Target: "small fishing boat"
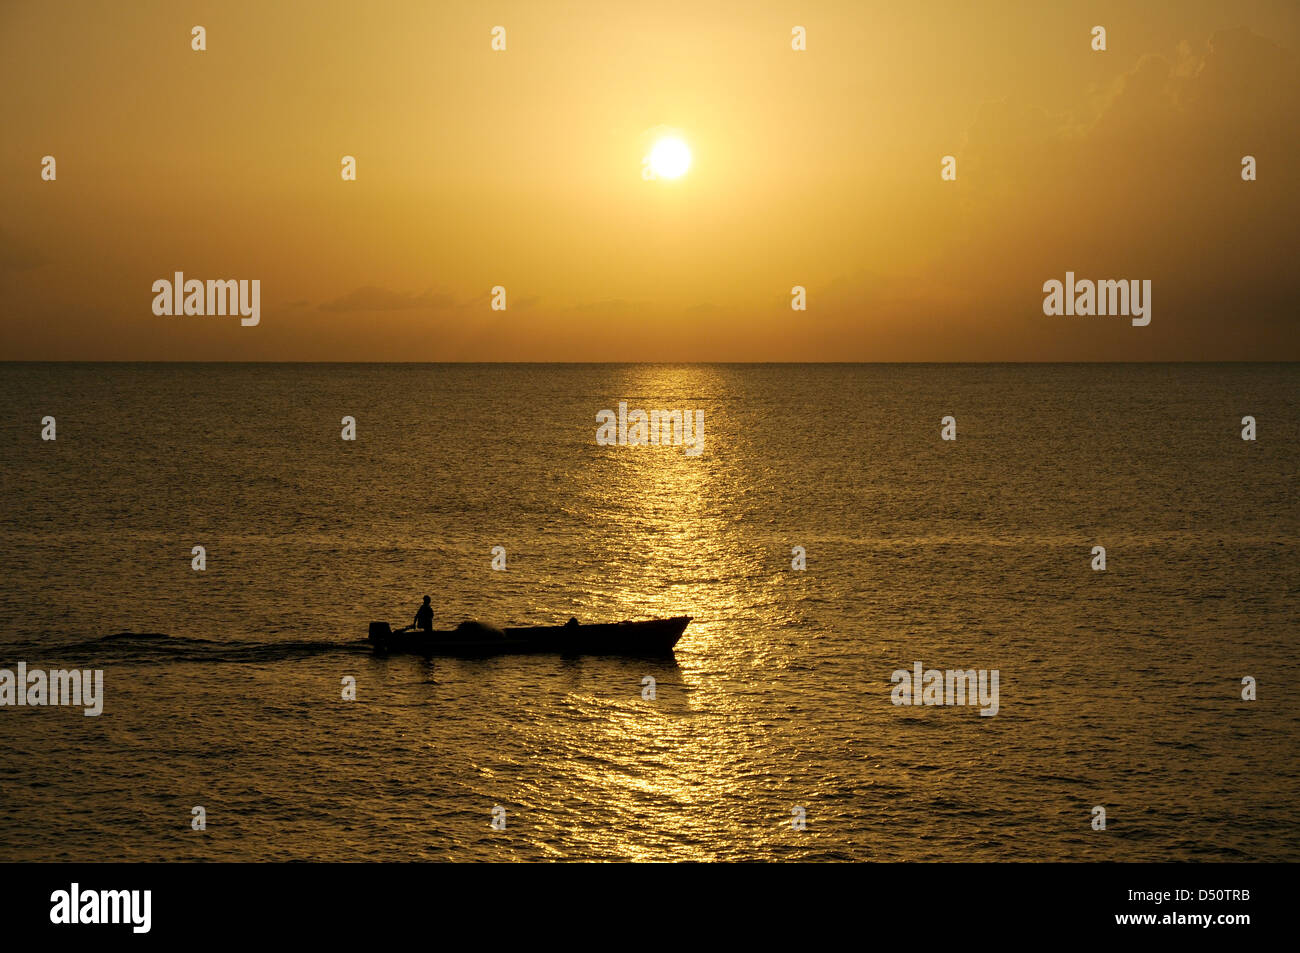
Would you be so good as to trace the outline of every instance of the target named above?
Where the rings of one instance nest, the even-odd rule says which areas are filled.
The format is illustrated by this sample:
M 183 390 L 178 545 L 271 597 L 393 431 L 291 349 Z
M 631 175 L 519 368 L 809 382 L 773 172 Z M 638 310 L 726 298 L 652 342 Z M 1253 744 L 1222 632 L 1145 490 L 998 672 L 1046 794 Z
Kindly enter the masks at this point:
M 512 653 L 544 653 L 611 655 L 662 655 L 670 653 L 693 617 L 679 616 L 674 618 L 599 624 L 581 624 L 572 618 L 566 625 L 500 629 L 474 622 L 463 623 L 454 630 L 419 631 L 408 628 L 394 631 L 387 622 L 370 622 L 369 639 L 377 651 L 413 653 L 427 655 L 482 655 Z

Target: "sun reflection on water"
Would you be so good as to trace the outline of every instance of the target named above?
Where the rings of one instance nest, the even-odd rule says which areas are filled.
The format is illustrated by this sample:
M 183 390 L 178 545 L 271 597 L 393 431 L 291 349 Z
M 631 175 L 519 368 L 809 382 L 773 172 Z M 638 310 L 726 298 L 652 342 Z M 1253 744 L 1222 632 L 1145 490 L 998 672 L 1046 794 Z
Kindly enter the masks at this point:
M 630 408 L 705 411 L 705 449 L 699 456 L 688 456 L 681 447 L 596 447 L 578 488 L 584 506 L 607 535 L 593 534 L 592 545 L 608 549 L 597 562 L 606 570 L 588 586 L 590 614 L 641 618 L 689 614 L 694 617 L 676 651 L 679 683 L 661 684 L 656 702 L 634 698 L 605 709 L 602 716 L 585 725 L 584 748 L 600 753 L 600 759 L 573 765 L 574 781 L 579 788 L 599 791 L 598 802 L 614 815 L 626 814 L 625 823 L 611 823 L 581 834 L 594 853 L 639 858 L 710 858 L 708 825 L 725 822 L 718 816 L 752 811 L 754 749 L 764 743 L 764 731 L 745 706 L 763 635 L 754 606 L 778 602 L 755 591 L 772 585 L 770 554 L 753 551 L 733 513 L 740 487 L 736 455 L 746 452 L 727 410 L 728 384 L 713 367 L 628 367 L 625 398 Z M 646 829 L 671 833 L 651 843 L 644 842 Z

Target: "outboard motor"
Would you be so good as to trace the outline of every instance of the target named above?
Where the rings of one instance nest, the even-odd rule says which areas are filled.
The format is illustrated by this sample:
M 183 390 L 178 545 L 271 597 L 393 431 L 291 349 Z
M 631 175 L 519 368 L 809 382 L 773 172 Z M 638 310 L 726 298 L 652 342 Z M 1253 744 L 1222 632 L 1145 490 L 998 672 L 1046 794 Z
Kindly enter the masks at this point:
M 369 623 L 369 641 L 378 646 L 382 646 L 386 644 L 392 633 L 389 623 L 381 621 L 373 621 Z

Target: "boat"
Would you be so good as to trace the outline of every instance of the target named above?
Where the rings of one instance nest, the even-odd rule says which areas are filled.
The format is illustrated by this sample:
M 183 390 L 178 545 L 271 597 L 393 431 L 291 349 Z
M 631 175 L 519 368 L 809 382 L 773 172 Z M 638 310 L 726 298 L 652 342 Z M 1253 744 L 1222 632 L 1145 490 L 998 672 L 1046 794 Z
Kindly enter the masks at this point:
M 502 629 L 473 622 L 463 623 L 454 630 L 419 631 L 408 628 L 394 631 L 387 622 L 370 622 L 369 640 L 378 652 L 432 655 L 485 655 L 515 653 L 542 653 L 649 656 L 670 654 L 693 617 L 679 616 L 673 618 L 598 624 L 580 624 L 575 619 L 558 626 L 514 627 Z

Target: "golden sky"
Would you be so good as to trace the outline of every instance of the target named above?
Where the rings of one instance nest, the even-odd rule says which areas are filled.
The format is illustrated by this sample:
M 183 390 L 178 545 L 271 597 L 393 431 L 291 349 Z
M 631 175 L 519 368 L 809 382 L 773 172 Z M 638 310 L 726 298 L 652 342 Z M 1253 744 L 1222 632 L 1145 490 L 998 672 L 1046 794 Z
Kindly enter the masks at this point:
M 1299 359 L 1300 3 L 1237 0 L 949 2 L 494 2 L 34 2 L 6 0 L 0 8 L 0 359 L 153 360 L 967 361 Z M 1044 316 L 1042 283 L 1070 271 L 1082 278 L 1152 280 L 1152 323 L 1139 329 L 1122 318 Z M 190 278 L 261 280 L 261 320 L 154 316 L 152 284 L 178 270 Z M 693 151 L 691 170 L 678 181 L 643 181 L 640 161 L 660 130 L 675 129 Z M 1241 156 L 1257 157 L 1258 181 L 1241 181 Z M 941 156 L 957 157 L 957 181 L 940 180 Z M 792 286 L 807 288 L 808 311 L 790 310 Z M 357 181 L 341 180 L 342 156 L 357 157 Z M 793 26 L 806 26 L 808 50 L 790 50 Z M 507 311 L 488 308 L 494 285 L 506 287 Z M 1107 28 L 1107 51 L 1091 50 L 1093 26 Z M 42 156 L 56 157 L 57 180 L 41 180 Z M 507 28 L 505 52 L 489 48 L 495 25 Z M 206 51 L 191 50 L 192 26 L 206 28 Z

